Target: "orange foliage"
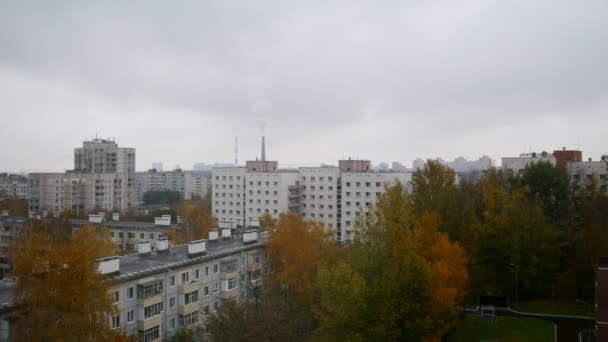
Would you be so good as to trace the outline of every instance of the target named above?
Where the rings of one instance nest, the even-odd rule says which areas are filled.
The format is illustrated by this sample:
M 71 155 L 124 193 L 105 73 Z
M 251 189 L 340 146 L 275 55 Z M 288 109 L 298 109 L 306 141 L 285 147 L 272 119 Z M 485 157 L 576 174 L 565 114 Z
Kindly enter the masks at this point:
M 97 272 L 97 259 L 114 254 L 114 247 L 107 231 L 97 233 L 93 226 L 85 226 L 70 240 L 59 239 L 45 230 L 30 229 L 15 243 L 10 253 L 15 268 L 11 275 L 17 283 L 14 295 L 14 303 L 17 307 L 15 332 L 17 340 L 58 341 L 104 341 L 116 339 L 121 336 L 119 331 L 111 330 L 109 326 L 109 317 L 116 310 L 108 292 L 111 285 L 111 279 Z
M 457 243 L 450 242 L 446 234 L 438 231 L 438 218 L 436 214 L 424 213 L 417 222 L 413 240 L 417 254 L 421 256 L 429 263 L 431 270 L 431 291 L 430 302 L 426 307 L 427 314 L 439 324 L 436 331 L 437 335 L 430 338 L 430 340 L 439 340 L 444 333 L 451 328 L 455 318 L 462 310 L 462 305 L 466 292 L 468 281 L 468 274 L 466 266 L 467 260 L 463 251 Z
M 187 201 L 182 203 L 178 208 L 178 212 L 182 219 L 182 223 L 175 239 L 176 243 L 208 238 L 208 231 L 218 227 L 217 220 L 212 214 L 210 201 L 208 197 L 197 202 L 193 202 Z
M 267 226 L 269 236 L 267 243 L 268 254 L 271 259 L 274 273 L 269 280 L 272 286 L 278 286 L 285 285 L 292 291 L 301 298 L 305 300 L 310 300 L 318 269 L 320 265 L 332 262 L 336 259 L 337 249 L 331 240 L 331 234 L 325 232 L 323 225 L 316 222 L 306 221 L 298 214 L 290 213 L 281 215 L 276 223 L 263 217 L 261 221 Z

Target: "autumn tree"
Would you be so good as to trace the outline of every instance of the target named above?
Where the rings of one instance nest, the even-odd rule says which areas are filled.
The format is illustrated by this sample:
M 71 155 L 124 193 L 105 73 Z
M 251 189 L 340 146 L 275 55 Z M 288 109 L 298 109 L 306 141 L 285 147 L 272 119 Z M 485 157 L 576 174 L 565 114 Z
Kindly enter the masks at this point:
M 212 209 L 210 196 L 208 196 L 198 202 L 184 201 L 178 208 L 178 213 L 181 217 L 182 223 L 180 224 L 180 228 L 177 232 L 177 240 L 183 242 L 207 238 L 209 230 L 218 227 L 217 218 L 212 213 Z
M 55 236 L 45 230 L 29 229 L 12 247 L 10 254 L 14 269 L 10 276 L 17 282 L 13 300 L 17 310 L 15 331 L 17 340 L 26 341 L 107 341 L 120 338 L 122 332 L 110 329 L 109 318 L 116 310 L 109 295 L 111 280 L 98 272 L 97 258 L 114 255 L 114 248 L 107 231 L 96 232 L 94 227 L 85 225 L 73 238 L 66 240 Z
M 436 212 L 439 216 L 439 227 L 440 231 L 448 233 L 451 240 L 459 240 L 461 237 L 462 225 L 462 209 L 458 200 L 458 188 L 456 184 L 456 175 L 454 170 L 438 161 L 429 159 L 424 165 L 424 169 L 419 169 L 413 174 L 411 184 L 415 211 L 419 217 L 425 212 Z
M 323 224 L 304 220 L 300 215 L 293 213 L 287 214 L 281 214 L 276 222 L 263 217 L 262 221 L 268 230 L 267 251 L 272 264 L 273 273 L 270 279 L 270 284 L 275 287 L 285 286 L 299 298 L 306 302 L 311 300 L 313 286 L 317 275 L 318 267 L 326 263 L 334 262 L 337 250 L 331 238 L 331 233 L 325 232 Z

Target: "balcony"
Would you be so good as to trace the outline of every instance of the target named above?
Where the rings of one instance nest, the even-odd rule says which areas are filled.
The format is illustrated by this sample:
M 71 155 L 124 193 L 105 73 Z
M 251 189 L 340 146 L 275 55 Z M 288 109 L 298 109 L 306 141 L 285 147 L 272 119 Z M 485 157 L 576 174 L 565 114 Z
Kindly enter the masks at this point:
M 236 299 L 236 298 L 238 295 L 238 288 L 233 288 L 233 289 L 225 291 L 221 291 L 220 294 L 220 298 L 223 300 L 227 300 Z
M 178 305 L 178 314 L 183 315 L 191 313 L 197 311 L 199 308 L 199 303 L 197 300 L 196 302 L 192 302 L 188 304 L 182 304 Z
M 258 261 L 259 262 L 251 262 L 247 264 L 246 269 L 248 271 L 254 271 L 261 270 L 262 268 L 262 263 Z
M 178 293 L 180 294 L 184 294 L 192 292 L 198 290 L 198 282 L 195 280 L 193 280 L 193 281 L 189 283 L 185 283 L 178 286 Z
M 160 314 L 156 316 L 145 320 L 139 320 L 138 323 L 138 329 L 141 330 L 146 330 L 156 326 L 160 326 L 162 322 L 162 318 L 163 316 L 164 315 Z

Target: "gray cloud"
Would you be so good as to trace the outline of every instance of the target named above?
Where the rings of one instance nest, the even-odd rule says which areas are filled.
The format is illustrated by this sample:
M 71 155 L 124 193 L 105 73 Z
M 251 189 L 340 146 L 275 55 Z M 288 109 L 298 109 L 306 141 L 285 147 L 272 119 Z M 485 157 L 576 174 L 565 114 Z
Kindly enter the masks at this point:
M 257 119 L 268 121 L 269 142 L 275 143 L 273 157 L 300 163 L 333 162 L 347 152 L 374 159 L 409 161 L 416 157 L 493 155 L 518 153 L 525 144 L 551 149 L 583 140 L 583 148 L 593 154 L 604 150 L 608 85 L 608 20 L 608 1 L 596 0 L 574 2 L 562 0 L 516 1 L 459 1 L 315 1 L 296 6 L 283 1 L 236 2 L 226 1 L 43 2 L 0 2 L 0 70 L 4 76 L 1 80 L 0 111 L 2 118 L 21 115 L 16 132 L 40 126 L 44 115 L 55 125 L 64 125 L 41 135 L 53 141 L 67 141 L 47 148 L 74 148 L 82 138 L 98 132 L 117 137 L 118 143 L 138 147 L 138 168 L 145 169 L 152 160 L 166 160 L 187 167 L 197 160 L 231 160 L 235 130 L 247 142 L 242 150 L 243 157 L 253 157 L 257 151 Z M 27 142 L 37 138 L 0 130 L 2 146 L 16 138 L 19 153 L 0 152 L 0 166 L 7 168 L 45 168 L 37 162 L 37 149 Z M 51 168 L 69 167 L 71 160 L 43 160 Z M 555 128 L 538 137 L 539 126 Z M 582 123 L 596 122 L 591 129 Z

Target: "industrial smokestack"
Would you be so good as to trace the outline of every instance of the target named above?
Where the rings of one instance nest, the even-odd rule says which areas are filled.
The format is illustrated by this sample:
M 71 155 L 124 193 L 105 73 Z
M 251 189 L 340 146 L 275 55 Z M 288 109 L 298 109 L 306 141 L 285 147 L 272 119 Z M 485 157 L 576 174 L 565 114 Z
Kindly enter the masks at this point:
M 265 138 L 266 137 L 262 136 L 262 148 L 261 157 L 262 161 L 265 161 Z

